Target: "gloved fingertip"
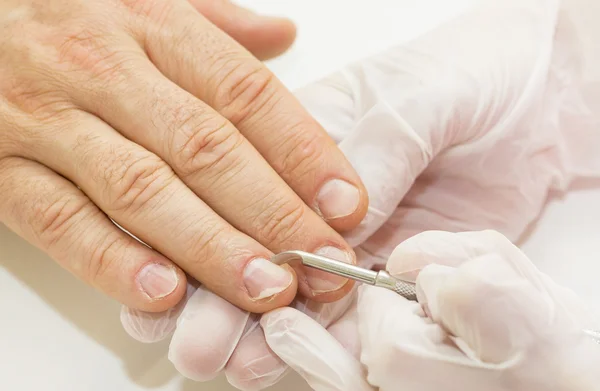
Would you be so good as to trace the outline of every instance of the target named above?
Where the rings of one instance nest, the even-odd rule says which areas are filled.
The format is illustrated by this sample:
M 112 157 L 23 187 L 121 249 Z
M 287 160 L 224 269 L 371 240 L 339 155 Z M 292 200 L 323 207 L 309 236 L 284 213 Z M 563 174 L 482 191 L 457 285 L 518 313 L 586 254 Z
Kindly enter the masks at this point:
M 348 390 L 372 390 L 365 380 L 363 371 L 359 362 L 345 350 L 343 346 L 319 324 L 308 316 L 292 308 L 283 308 L 264 315 L 261 324 L 265 331 L 266 340 L 270 348 L 292 368 L 299 372 L 312 389 L 321 390 L 343 391 Z
M 262 328 L 247 327 L 249 331 L 239 342 L 231 356 L 225 368 L 225 375 L 230 384 L 239 389 L 245 391 L 250 391 L 261 390 L 275 384 L 286 372 L 287 366 L 276 354 L 272 352 L 266 342 Z M 259 324 L 254 320 L 249 320 L 254 326 Z
M 215 352 L 207 347 L 204 348 L 195 346 L 191 340 L 189 344 L 181 344 L 172 340 L 168 353 L 168 359 L 179 373 L 186 378 L 198 382 L 205 382 L 210 381 L 216 378 L 225 365 L 224 361 L 220 359 L 221 352 Z M 214 360 L 210 359 L 214 356 Z
M 286 317 L 287 314 L 291 314 L 294 309 L 286 307 L 282 307 L 268 312 L 262 315 L 260 320 L 260 324 L 263 329 L 267 334 L 267 331 L 271 331 L 274 327 L 278 327 L 282 323 L 288 322 L 290 319 Z
M 155 343 L 165 339 L 176 329 L 176 317 L 169 316 L 173 309 L 159 313 L 150 313 L 137 310 L 122 306 L 120 314 L 121 323 L 127 334 L 137 341 L 144 343 Z
M 472 246 L 470 242 L 472 238 L 459 233 L 432 230 L 423 232 L 407 239 L 396 247 L 388 259 L 387 270 L 396 277 L 400 277 L 403 279 L 415 281 L 423 269 L 429 265 L 433 264 L 437 264 L 457 267 L 458 266 L 471 258 L 473 254 L 470 250 Z
M 258 375 L 249 373 L 242 374 L 225 369 L 225 374 L 227 381 L 234 387 L 242 391 L 258 391 L 263 390 L 276 384 L 287 374 L 289 367 L 286 365 L 282 365 L 276 368 L 273 368 L 272 372 Z
M 439 321 L 439 290 L 446 286 L 446 281 L 456 272 L 455 268 L 442 265 L 433 264 L 425 267 L 420 273 L 416 282 L 417 300 L 423 307 L 428 316 L 429 316 L 435 321 Z
M 206 381 L 214 379 L 225 367 L 246 328 L 250 314 L 240 309 L 201 286 L 190 298 L 181 315 L 176 329 L 170 342 L 168 358 L 179 372 L 184 376 L 195 381 Z

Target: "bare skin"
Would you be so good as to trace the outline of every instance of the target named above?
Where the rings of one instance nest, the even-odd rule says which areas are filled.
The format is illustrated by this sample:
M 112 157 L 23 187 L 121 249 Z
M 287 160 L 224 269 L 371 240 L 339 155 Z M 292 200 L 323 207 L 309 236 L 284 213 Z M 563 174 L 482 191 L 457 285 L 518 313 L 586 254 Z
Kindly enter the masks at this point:
M 366 214 L 368 200 L 362 183 L 337 146 L 260 61 L 284 52 L 295 39 L 295 26 L 285 19 L 262 17 L 221 0 L 0 0 L 0 221 L 38 247 L 79 278 L 129 307 L 152 312 L 164 311 L 179 302 L 186 290 L 186 272 L 223 298 L 248 311 L 261 312 L 289 304 L 298 291 L 316 301 L 335 301 L 350 290 L 351 282 L 315 271 L 275 266 L 266 261 L 275 252 L 294 249 L 322 253 L 353 263 L 355 255 L 339 233 L 354 228 Z M 118 228 L 113 221 L 148 245 L 144 245 Z

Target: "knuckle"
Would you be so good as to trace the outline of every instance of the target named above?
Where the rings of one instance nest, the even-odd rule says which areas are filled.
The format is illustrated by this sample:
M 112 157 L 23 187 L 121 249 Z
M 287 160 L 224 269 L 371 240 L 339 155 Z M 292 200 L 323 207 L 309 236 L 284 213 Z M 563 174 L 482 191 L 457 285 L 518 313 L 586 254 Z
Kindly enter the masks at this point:
M 281 147 L 282 153 L 282 158 L 278 160 L 279 162 L 275 167 L 276 171 L 281 175 L 285 177 L 291 177 L 301 179 L 310 173 L 323 162 L 323 139 L 315 135 L 310 135 L 302 131 L 303 125 L 299 125 L 294 127 L 290 132 L 295 137 L 290 137 L 286 139 Z M 301 129 L 296 131 L 297 127 Z
M 52 45 L 59 42 L 58 35 L 52 31 L 47 32 L 36 23 L 25 19 L 17 26 L 8 26 L 4 31 L 9 33 L 0 39 L 0 99 L 0 103 L 8 104 L 38 120 L 46 120 L 51 119 L 72 108 L 69 97 L 57 74 L 53 55 L 56 51 Z M 50 41 L 50 51 L 48 49 L 46 41 Z M 60 37 L 65 36 L 62 31 Z
M 3 133 L 0 137 L 0 161 L 10 158 L 12 156 L 18 155 L 23 151 L 24 147 L 23 143 L 24 135 L 19 132 L 19 128 L 12 124 L 12 119 L 7 118 L 6 122 L 0 109 L 0 129 L 3 129 Z
M 109 197 L 109 208 L 113 211 L 134 213 L 154 203 L 158 203 L 161 196 L 174 180 L 174 174 L 170 169 L 161 159 L 151 154 L 145 154 L 138 157 L 133 156 L 127 152 L 125 158 L 121 155 L 116 158 L 111 158 L 109 168 L 104 171 L 104 180 L 108 189 Z
M 42 197 L 34 202 L 32 215 L 35 220 L 34 225 L 38 225 L 38 234 L 42 242 L 49 248 L 53 247 L 73 229 L 77 224 L 87 213 L 92 205 L 90 201 L 77 195 L 65 193 L 57 196 L 49 201 Z
M 110 276 L 111 272 L 115 270 L 119 270 L 119 266 L 114 264 L 119 261 L 122 261 L 123 258 L 114 254 L 124 254 L 128 245 L 128 241 L 119 235 L 109 235 L 103 238 L 96 246 L 90 257 L 88 262 L 82 266 L 86 268 L 82 273 L 86 281 L 93 285 L 98 285 L 101 281 L 106 280 L 105 276 Z
M 59 69 L 63 71 L 82 70 L 94 79 L 110 84 L 129 81 L 135 66 L 133 54 L 120 52 L 111 41 L 111 34 L 98 27 L 80 26 L 76 23 L 74 27 L 67 28 L 56 41 L 56 59 Z
M 15 75 L 5 83 L 0 80 L 0 91 L 1 99 L 14 106 L 23 113 L 31 116 L 34 120 L 53 123 L 60 120 L 68 118 L 74 107 L 63 90 L 49 88 L 48 83 L 45 82 L 45 76 L 35 77 L 20 77 Z
M 243 143 L 243 138 L 240 133 L 225 120 L 209 116 L 199 117 L 191 115 L 183 119 L 179 124 L 178 129 L 173 132 L 175 138 L 182 137 L 182 141 L 172 143 L 176 146 L 173 158 L 175 165 L 183 178 L 188 177 L 201 172 L 205 172 L 215 168 L 219 171 L 225 171 L 233 162 L 234 151 Z M 222 165 L 226 167 L 218 167 Z
M 227 249 L 226 239 L 228 236 L 227 228 L 221 225 L 208 223 L 202 225 L 202 230 L 193 230 L 189 230 L 190 234 L 193 231 L 193 235 L 188 234 L 182 243 L 187 243 L 186 248 L 186 258 L 196 266 L 204 270 L 204 266 L 219 257 L 224 257 L 231 251 Z
M 305 205 L 300 202 L 282 201 L 276 202 L 270 202 L 269 209 L 264 212 L 263 216 L 269 216 L 261 224 L 262 229 L 260 233 L 261 237 L 260 242 L 269 248 L 273 245 L 284 243 L 296 236 L 303 229 L 305 220 Z
M 260 64 L 250 64 L 243 60 L 232 60 L 229 66 L 223 66 L 226 70 L 224 75 L 214 78 L 218 81 L 214 89 L 213 105 L 218 111 L 222 113 L 235 125 L 239 124 L 255 113 L 260 112 L 262 108 L 272 101 L 275 94 L 274 78 L 271 72 Z

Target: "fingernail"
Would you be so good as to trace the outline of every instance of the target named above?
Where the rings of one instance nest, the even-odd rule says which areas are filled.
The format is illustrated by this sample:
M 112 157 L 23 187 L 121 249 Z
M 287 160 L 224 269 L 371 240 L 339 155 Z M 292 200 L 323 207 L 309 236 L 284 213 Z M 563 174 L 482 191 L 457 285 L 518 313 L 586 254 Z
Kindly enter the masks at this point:
M 283 291 L 289 287 L 293 281 L 293 277 L 291 273 L 283 268 L 263 258 L 256 258 L 247 265 L 244 271 L 243 277 L 246 288 L 253 299 L 258 300 L 273 296 Z
M 360 200 L 360 195 L 359 191 L 356 187 L 345 181 L 337 179 L 333 179 L 323 185 L 318 194 L 316 200 L 318 208 L 322 216 L 328 220 L 344 217 L 354 213 L 358 208 Z
M 137 275 L 137 281 L 144 293 L 152 299 L 159 299 L 167 296 L 173 292 L 177 288 L 179 281 L 178 276 L 174 268 L 157 263 L 153 263 L 145 266 Z
M 346 278 L 307 267 L 306 272 L 307 282 L 313 293 L 317 294 L 329 292 L 337 290 L 344 286 L 348 281 Z M 316 251 L 315 254 L 347 263 L 351 263 L 352 259 L 351 255 L 337 248 L 330 246 L 326 246 Z

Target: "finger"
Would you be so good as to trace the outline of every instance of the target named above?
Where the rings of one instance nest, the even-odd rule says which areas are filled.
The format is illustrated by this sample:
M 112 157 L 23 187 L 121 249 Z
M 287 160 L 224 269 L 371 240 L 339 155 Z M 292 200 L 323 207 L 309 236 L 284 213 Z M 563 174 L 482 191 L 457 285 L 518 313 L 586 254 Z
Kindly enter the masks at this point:
M 294 41 L 296 36 L 296 28 L 290 19 L 260 15 L 248 9 L 239 6 L 227 0 L 189 0 L 192 5 L 210 21 L 238 42 L 260 60 L 267 60 L 280 55 L 288 49 Z
M 361 220 L 366 210 L 367 203 L 366 194 L 358 176 L 335 144 L 264 65 L 254 58 L 232 39 L 206 21 L 201 15 L 191 12 L 185 3 L 175 3 L 182 6 L 173 6 L 165 13 L 149 13 L 145 15 L 147 29 L 143 36 L 146 52 L 163 74 L 188 91 L 208 104 L 232 123 L 303 200 L 326 219 L 336 229 L 343 230 L 351 228 Z M 179 45 L 172 45 L 173 38 Z
M 152 312 L 163 311 L 177 304 L 185 292 L 185 276 L 176 266 L 159 254 L 140 243 L 119 229 L 73 184 L 41 165 L 21 158 L 3 158 L 0 163 L 0 220 L 24 238 L 47 253 L 62 266 L 87 283 L 128 306 Z
M 249 313 L 238 308 L 201 286 L 191 297 L 183 310 L 172 338 L 169 350 L 169 359 L 180 373 L 190 379 L 197 381 L 207 381 L 216 377 L 225 366 L 242 335 L 250 315 Z
M 414 181 L 415 172 L 420 171 L 412 169 L 414 161 L 408 161 L 408 156 L 412 159 L 420 157 L 412 151 L 414 145 L 404 131 L 406 127 L 387 107 L 375 106 L 373 112 L 362 113 L 356 104 L 365 100 L 364 91 L 359 88 L 357 80 L 351 79 L 347 72 L 338 72 L 300 90 L 295 93 L 300 101 L 333 138 L 358 173 L 366 188 L 369 200 L 368 211 L 358 226 L 344 234 L 344 238 L 354 247 L 362 243 L 379 229 L 392 214 Z
M 131 337 L 140 342 L 145 343 L 154 343 L 165 339 L 173 333 L 176 327 L 177 321 L 191 295 L 196 291 L 198 283 L 191 283 L 188 281 L 186 294 L 182 300 L 173 307 L 165 311 L 153 313 L 142 311 L 124 306 L 121 309 L 120 317 L 121 323 L 124 329 Z
M 397 246 L 390 256 L 386 269 L 395 276 L 407 280 L 415 282 L 421 270 L 431 263 L 453 267 L 457 267 L 467 261 L 485 254 L 494 253 L 502 254 L 511 257 L 521 258 L 524 256 L 516 246 L 498 232 L 490 230 L 485 231 L 456 233 L 441 231 L 427 231 L 411 237 Z
M 329 76 L 296 92 L 296 96 L 307 109 L 324 127 L 334 139 L 359 175 L 367 190 L 369 202 L 367 214 L 357 227 L 344 234 L 345 239 L 353 246 L 358 246 L 378 231 L 394 212 L 413 184 L 416 178 L 427 166 L 433 157 L 432 141 L 426 133 L 427 129 L 417 122 L 409 123 L 397 112 L 398 108 L 390 91 L 401 91 L 402 87 L 389 88 L 398 83 L 398 73 L 388 71 L 388 64 L 394 60 L 385 62 L 385 56 L 379 56 Z M 373 76 L 366 79 L 364 73 Z
M 554 318 L 562 316 L 548 294 L 535 288 L 529 281 L 516 273 L 505 260 L 496 254 L 488 254 L 465 263 L 457 269 L 433 265 L 425 268 L 419 277 L 419 285 L 421 296 L 426 298 L 431 317 L 464 343 L 477 358 L 488 363 L 498 364 L 509 361 L 526 352 L 542 340 L 552 341 L 551 336 L 558 336 L 564 330 L 555 326 Z M 510 320 L 510 327 L 506 326 Z
M 76 100 L 88 110 L 99 115 L 130 139 L 161 157 L 174 171 L 176 175 L 208 205 L 200 205 L 198 200 L 180 205 L 179 209 L 194 205 L 205 210 L 209 208 L 240 231 L 255 239 L 270 250 L 277 252 L 293 249 L 309 251 L 350 263 L 354 263 L 354 254 L 348 244 L 300 199 L 265 161 L 249 142 L 228 122 L 212 109 L 165 78 L 145 60 L 132 59 L 130 64 L 138 64 L 131 70 L 122 70 L 129 75 L 126 84 L 116 83 L 109 87 L 108 98 L 96 99 L 97 91 L 105 87 L 95 79 L 73 92 Z M 349 290 L 352 284 L 347 279 L 313 269 L 299 270 L 301 293 L 316 300 L 330 301 L 339 298 Z M 225 283 L 223 278 L 207 280 L 194 269 L 185 270 L 211 289 Z M 178 179 L 166 178 L 172 180 L 171 189 L 179 195 L 193 196 Z M 257 311 L 236 299 L 235 303 L 248 310 Z M 133 94 L 136 99 L 124 98 Z M 219 295 L 224 295 L 223 290 L 218 290 Z M 268 287 L 281 289 L 286 287 Z
M 357 306 L 358 320 L 358 329 L 361 347 L 361 362 L 367 367 L 369 383 L 381 390 L 396 390 L 399 383 L 407 390 L 434 390 L 445 389 L 451 379 L 468 379 L 470 384 L 478 384 L 482 374 L 477 371 L 472 362 L 465 354 L 455 347 L 442 327 L 429 319 L 419 304 L 408 300 L 388 290 L 367 286 L 360 286 Z M 452 389 L 466 389 L 458 386 Z
M 418 300 L 432 318 L 446 328 L 461 341 L 458 345 L 470 356 L 492 363 L 504 362 L 530 347 L 540 337 L 539 327 L 556 340 L 561 340 L 560 335 L 579 333 L 583 325 L 574 323 L 572 319 L 584 319 L 572 315 L 581 309 L 582 305 L 572 306 L 571 297 L 541 274 L 522 252 L 505 237 L 494 231 L 454 233 L 443 232 L 426 232 L 410 239 L 398 246 L 390 258 L 388 268 L 394 275 L 417 281 Z M 505 329 L 506 319 L 511 319 L 511 329 Z
M 38 148 L 25 147 L 37 159 L 78 184 L 93 201 L 118 224 L 170 259 L 205 286 L 235 304 L 253 312 L 260 312 L 290 303 L 297 292 L 297 282 L 288 266 L 278 267 L 269 262 L 271 253 L 257 242 L 232 228 L 227 222 L 217 215 L 177 178 L 169 167 L 155 155 L 126 139 L 97 118 L 86 113 L 74 111 L 64 116 L 57 128 L 41 124 L 61 136 L 39 140 Z
M 327 331 L 354 357 L 358 360 L 360 359 L 361 349 L 360 340 L 358 330 L 358 315 L 356 302 L 353 302 L 353 305 L 337 320 L 331 326 L 327 327 Z
M 286 373 L 287 365 L 268 347 L 262 329 L 250 328 L 246 333 L 236 348 L 226 368 L 226 375 L 232 385 L 245 390 L 260 389 L 276 383 Z M 299 297 L 292 303 L 292 307 L 308 316 L 323 327 L 327 328 L 338 321 L 355 301 L 356 287 L 339 301 L 327 303 L 322 303 L 310 300 L 304 297 Z
M 250 319 L 243 337 L 240 340 L 229 360 L 225 369 L 225 374 L 230 384 L 239 389 L 247 391 L 258 390 L 264 389 L 278 382 L 287 373 L 288 367 L 269 347 L 265 339 L 263 331 L 260 327 L 258 317 L 252 316 Z
M 350 354 L 319 324 L 305 314 L 292 308 L 283 308 L 264 314 L 261 318 L 261 323 L 269 347 L 284 361 L 301 375 L 314 390 L 373 390 L 370 385 L 366 382 L 361 364 Z

